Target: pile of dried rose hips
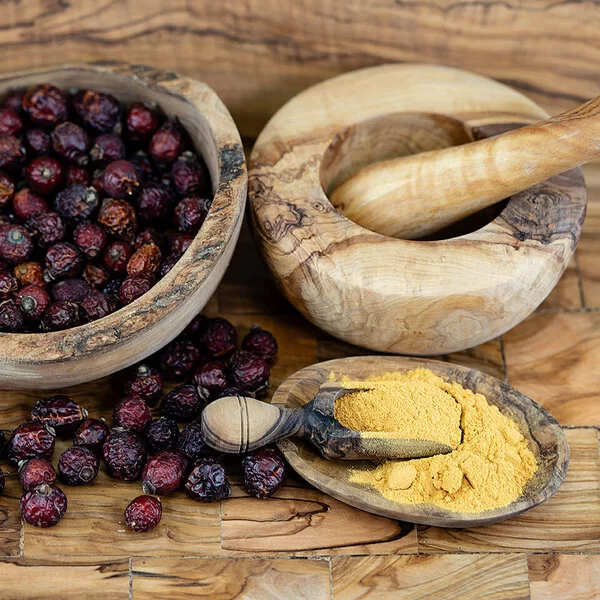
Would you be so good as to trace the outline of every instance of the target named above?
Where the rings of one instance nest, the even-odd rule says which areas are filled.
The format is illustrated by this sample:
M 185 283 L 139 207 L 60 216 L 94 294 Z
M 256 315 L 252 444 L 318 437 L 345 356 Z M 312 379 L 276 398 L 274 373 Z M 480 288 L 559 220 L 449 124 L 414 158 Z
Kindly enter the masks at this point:
M 61 330 L 101 318 L 140 297 L 173 267 L 202 225 L 212 202 L 211 179 L 202 158 L 192 152 L 192 144 L 176 119 L 168 119 L 152 106 L 137 103 L 125 108 L 113 96 L 85 89 L 68 93 L 48 84 L 40 84 L 27 91 L 11 91 L 0 105 L 0 332 L 29 332 Z
M 58 395 L 36 401 L 31 413 L 31 420 L 16 427 L 7 443 L 0 431 L 0 446 L 8 461 L 18 466 L 23 492 L 20 505 L 23 518 L 30 524 L 42 527 L 54 526 L 67 511 L 66 494 L 56 484 L 57 472 L 50 462 L 55 448 L 55 436 L 72 439 L 74 445 L 60 455 L 57 466 L 59 479 L 66 485 L 86 485 L 96 478 L 103 458 L 108 476 L 125 481 L 142 480 L 143 495 L 134 499 L 125 510 L 125 522 L 133 531 L 149 531 L 161 520 L 162 506 L 157 496 L 169 495 L 182 487 L 194 499 L 204 502 L 220 500 L 230 495 L 231 487 L 225 472 L 224 457 L 207 446 L 202 438 L 199 416 L 209 402 L 227 395 L 261 396 L 267 389 L 271 366 L 276 359 L 278 348 L 275 338 L 271 333 L 256 326 L 249 331 L 237 351 L 238 334 L 236 328 L 224 318 L 208 319 L 200 314 L 177 339 L 158 353 L 133 369 L 122 382 L 123 396 L 114 406 L 111 429 L 100 419 L 89 418 L 86 410 L 68 396 Z M 241 457 L 244 484 L 249 493 L 259 498 L 269 497 L 283 484 L 285 465 L 280 454 L 274 448 L 264 448 Z M 163 378 L 185 380 L 163 396 Z M 152 407 L 157 407 L 160 417 L 152 419 Z M 4 474 L 0 468 L 0 492 L 4 486 Z M 187 423 L 180 432 L 178 422 Z

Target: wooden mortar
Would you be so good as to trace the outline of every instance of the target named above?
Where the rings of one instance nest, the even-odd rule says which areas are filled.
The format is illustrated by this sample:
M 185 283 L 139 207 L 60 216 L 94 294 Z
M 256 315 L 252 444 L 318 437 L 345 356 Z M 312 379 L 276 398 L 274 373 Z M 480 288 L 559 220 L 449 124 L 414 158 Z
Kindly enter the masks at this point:
M 500 206 L 491 222 L 460 236 L 436 241 L 415 241 L 388 237 L 353 222 L 334 207 L 326 196 L 360 169 L 382 160 L 459 145 L 549 117 L 537 104 L 508 87 L 480 76 L 454 69 L 430 65 L 387 65 L 346 74 L 312 87 L 291 100 L 269 122 L 257 140 L 250 159 L 250 208 L 257 241 L 279 287 L 291 302 L 316 325 L 345 341 L 378 351 L 426 355 L 459 351 L 499 336 L 529 315 L 554 288 L 575 250 L 585 214 L 586 194 L 582 171 L 578 167 L 513 195 L 504 207 Z M 377 229 L 377 212 L 370 213 L 372 229 Z M 503 172 L 499 180 L 511 179 Z M 389 210 L 383 220 L 389 222 Z

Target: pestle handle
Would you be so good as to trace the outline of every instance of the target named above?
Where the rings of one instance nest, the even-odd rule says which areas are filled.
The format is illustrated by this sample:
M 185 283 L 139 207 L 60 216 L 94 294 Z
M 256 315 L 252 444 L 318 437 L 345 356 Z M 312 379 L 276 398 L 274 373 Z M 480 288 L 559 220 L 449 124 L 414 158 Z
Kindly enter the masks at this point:
M 201 426 L 203 435 L 207 444 L 216 450 L 227 453 L 244 453 L 272 443 L 280 439 L 294 435 L 298 432 L 304 423 L 305 417 L 305 411 L 282 408 L 251 398 L 236 396 L 228 396 L 216 400 L 208 405 L 204 410 L 201 417 Z
M 386 235 L 408 239 L 421 237 L 434 232 L 514 194 L 565 171 L 600 157 L 600 96 L 558 116 L 493 137 L 459 146 L 383 161 L 369 166 L 359 171 L 336 188 L 331 195 L 331 201 L 344 215 L 365 227 Z

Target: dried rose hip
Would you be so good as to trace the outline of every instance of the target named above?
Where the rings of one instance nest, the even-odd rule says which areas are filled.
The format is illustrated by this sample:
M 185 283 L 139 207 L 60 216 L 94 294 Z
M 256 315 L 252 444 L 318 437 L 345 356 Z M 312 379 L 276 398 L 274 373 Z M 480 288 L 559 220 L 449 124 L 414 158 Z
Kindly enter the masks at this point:
M 274 448 L 262 448 L 244 456 L 242 462 L 243 476 L 244 484 L 248 493 L 258 498 L 266 498 L 274 494 L 282 486 L 285 476 L 285 464 L 280 454 Z
M 73 233 L 73 240 L 76 246 L 85 254 L 88 259 L 93 259 L 99 256 L 106 244 L 107 240 L 107 235 L 103 228 L 97 224 L 88 222 L 78 224 Z
M 17 133 L 21 130 L 23 123 L 19 115 L 15 111 L 10 108 L 2 107 L 4 108 L 0 108 L 0 134 L 5 134 L 12 135 Z
M 74 435 L 73 442 L 74 446 L 84 446 L 89 448 L 97 454 L 101 454 L 103 445 L 110 432 L 109 428 L 103 420 L 88 418 L 83 421 Z
M 73 99 L 73 105 L 76 112 L 87 128 L 99 133 L 104 133 L 115 132 L 121 121 L 121 108 L 119 102 L 113 96 L 89 90 L 82 90 L 75 95 Z
M 278 344 L 273 334 L 266 330 L 262 329 L 258 326 L 254 325 L 242 341 L 241 348 L 258 356 L 270 363 L 274 362 L 276 358 L 278 350 Z
M 108 295 L 98 290 L 92 290 L 81 302 L 81 308 L 87 321 L 93 321 L 102 318 L 115 311 L 117 308 L 115 301 Z
M 36 128 L 25 130 L 24 139 L 25 145 L 29 155 L 36 156 L 45 156 L 50 153 L 51 145 L 50 136 L 44 130 Z
M 104 200 L 101 206 L 98 217 L 98 222 L 104 226 L 108 232 L 118 238 L 129 242 L 134 240 L 137 228 L 137 222 L 135 210 L 131 204 L 124 200 L 110 198 Z
M 14 89 L 9 91 L 2 102 L 2 107 L 9 108 L 13 110 L 18 113 L 22 112 L 22 100 L 25 93 L 25 89 Z
M 206 200 L 198 197 L 187 197 L 179 202 L 175 208 L 174 215 L 174 222 L 180 231 L 187 233 L 194 234 L 199 230 L 205 219 L 208 213 L 206 206 Z
M 137 198 L 137 207 L 141 218 L 149 222 L 159 221 L 167 216 L 173 203 L 173 199 L 169 190 L 163 185 L 157 182 L 150 181 L 142 185 Z
M 93 289 L 101 289 L 108 283 L 110 276 L 107 270 L 101 266 L 89 263 L 84 267 L 83 278 Z
M 40 126 L 53 126 L 67 119 L 68 113 L 67 99 L 64 93 L 56 87 L 49 84 L 39 84 L 24 94 L 22 101 L 22 108 L 32 122 Z
M 74 327 L 81 323 L 81 315 L 80 308 L 76 303 L 67 301 L 53 303 L 48 307 L 41 320 L 41 325 L 42 331 L 55 331 L 62 330 Z
M 159 360 L 160 368 L 167 377 L 178 379 L 184 377 L 194 366 L 200 360 L 200 353 L 197 347 L 191 340 L 183 338 L 179 338 L 167 345 L 159 354 Z
M 13 272 L 20 285 L 24 287 L 31 285 L 35 285 L 41 287 L 45 286 L 45 282 L 43 278 L 43 267 L 40 263 L 31 261 L 18 264 L 14 267 Z
M 21 289 L 16 295 L 17 304 L 26 321 L 36 322 L 39 321 L 51 302 L 48 294 L 44 288 L 34 285 L 30 285 Z
M 94 187 L 87 187 L 81 184 L 75 184 L 67 187 L 58 194 L 55 201 L 55 209 L 60 215 L 68 221 L 76 223 L 89 219 L 97 209 L 99 202 L 99 198 L 98 193 Z
M 234 350 L 237 344 L 238 338 L 237 330 L 230 322 L 223 318 L 219 318 L 210 319 L 206 324 L 200 336 L 200 344 L 211 356 L 216 357 L 223 356 Z
M 54 451 L 55 439 L 54 433 L 46 426 L 38 422 L 29 421 L 18 426 L 12 433 L 7 445 L 7 457 L 12 463 L 17 464 L 21 461 L 33 458 L 51 458 Z
M 61 395 L 55 395 L 37 401 L 32 409 L 31 416 L 32 420 L 41 423 L 54 429 L 59 436 L 64 437 L 72 435 L 73 433 L 87 416 L 87 410 L 83 408 L 69 396 Z
M 201 363 L 196 369 L 193 376 L 193 382 L 196 387 L 204 391 L 202 395 L 206 396 L 213 397 L 228 387 L 227 373 L 225 367 L 222 363 L 215 361 L 210 361 L 205 363 Z
M 263 359 L 247 351 L 241 350 L 232 355 L 228 365 L 231 379 L 234 385 L 242 389 L 257 393 L 264 391 L 267 387 L 270 374 L 270 368 L 268 363 Z
M 66 226 L 58 213 L 54 212 L 40 212 L 27 219 L 26 226 L 31 232 L 36 242 L 43 248 L 51 246 L 51 245 L 64 240 L 66 235 Z
M 153 243 L 142 245 L 131 257 L 127 265 L 127 273 L 129 277 L 144 276 L 148 276 L 153 277 L 156 273 L 160 265 L 161 257 L 161 252 L 159 247 Z
M 84 264 L 83 256 L 79 249 L 72 244 L 65 242 L 60 242 L 50 247 L 47 252 L 45 258 L 45 272 L 50 280 L 54 280 L 63 278 L 76 276 L 82 271 Z
M 19 219 L 24 221 L 37 214 L 48 210 L 47 201 L 29 188 L 24 188 L 15 194 L 13 201 L 13 209 L 16 215 Z
M 34 489 L 43 484 L 53 484 L 56 480 L 56 472 L 53 466 L 48 460 L 41 458 L 33 458 L 26 461 L 20 461 L 18 471 L 19 479 L 24 491 L 29 491 Z
M 0 209 L 10 204 L 14 196 L 15 190 L 15 186 L 13 181 L 9 175 L 3 172 L 0 172 Z
M 23 315 L 17 305 L 11 298 L 0 302 L 0 331 L 5 332 L 18 332 L 23 329 L 24 321 Z
M 12 169 L 18 169 L 26 159 L 26 150 L 18 138 L 11 135 L 0 135 L 0 168 L 11 170 Z
M 128 305 L 143 295 L 151 289 L 153 282 L 146 277 L 136 276 L 134 277 L 128 277 L 122 282 L 119 293 L 121 302 L 125 305 Z
M 183 148 L 183 139 L 178 122 L 170 120 L 165 123 L 155 132 L 150 141 L 149 148 L 149 154 L 156 163 L 161 164 L 167 164 L 172 162 L 180 155 Z
M 13 294 L 18 291 L 19 285 L 17 279 L 12 272 L 7 269 L 0 268 L 0 299 L 5 300 Z
M 160 406 L 162 414 L 177 421 L 191 421 L 199 417 L 205 405 L 205 400 L 201 397 L 196 389 L 194 385 L 182 385 L 175 388 L 165 396 Z
M 137 193 L 140 183 L 135 165 L 129 161 L 123 160 L 117 160 L 109 164 L 104 171 L 102 179 L 102 186 L 105 192 L 113 198 L 122 199 L 129 197 Z
M 151 108 L 143 104 L 133 104 L 127 112 L 125 121 L 126 127 L 126 132 L 129 139 L 140 142 L 149 140 L 153 134 L 158 129 L 159 123 L 159 119 L 157 113 Z
M 211 502 L 223 499 L 231 495 L 232 488 L 226 476 L 223 466 L 213 458 L 207 457 L 198 459 L 185 484 L 185 488 L 188 494 L 193 498 L 202 502 Z
M 163 379 L 161 373 L 155 368 L 145 364 L 138 365 L 133 374 L 124 384 L 124 391 L 126 395 L 131 395 L 139 397 L 150 406 L 154 406 L 161 397 L 163 388 Z
M 145 434 L 148 449 L 150 454 L 154 455 L 161 451 L 175 449 L 180 435 L 179 428 L 174 420 L 165 417 L 161 417 L 152 421 L 146 429 Z
M 136 167 L 140 181 L 147 181 L 155 176 L 154 168 L 150 159 L 146 153 L 142 151 L 139 151 L 132 155 L 130 160 Z
M 25 177 L 32 190 L 40 194 L 45 195 L 51 194 L 62 184 L 64 176 L 64 171 L 62 165 L 55 159 L 48 157 L 37 157 L 30 162 L 25 172 Z M 44 207 L 39 210 L 48 210 L 44 201 Z M 26 218 L 33 215 L 29 214 L 22 218 Z
M 142 473 L 142 488 L 145 494 L 169 495 L 181 487 L 183 483 L 187 468 L 187 459 L 179 453 L 166 450 L 157 453 L 149 459 Z
M 113 410 L 113 427 L 117 427 L 138 432 L 143 432 L 152 419 L 149 406 L 140 398 L 136 396 L 127 396 L 118 401 Z
M 97 476 L 99 468 L 99 461 L 97 455 L 90 449 L 84 446 L 73 446 L 63 452 L 59 458 L 58 465 L 58 472 L 62 482 L 69 485 L 84 485 L 91 482 Z
M 78 278 L 70 278 L 58 282 L 53 285 L 51 291 L 52 299 L 57 302 L 62 301 L 80 302 L 82 300 L 90 293 L 91 289 L 89 285 L 85 280 Z
M 167 237 L 167 242 L 168 248 L 170 253 L 178 256 L 179 258 L 189 248 L 192 243 L 194 239 L 194 235 L 178 232 L 171 234 Z
M 171 177 L 174 186 L 178 193 L 183 196 L 192 195 L 202 192 L 206 187 L 209 179 L 206 169 L 192 152 L 184 152 L 173 164 L 171 170 Z
M 65 177 L 65 182 L 67 186 L 78 184 L 88 186 L 90 182 L 90 175 L 88 171 L 85 167 L 77 165 L 68 165 Z
M 133 253 L 133 249 L 129 243 L 118 240 L 109 243 L 104 250 L 102 257 L 103 263 L 108 270 L 117 273 L 124 273 L 129 259 Z
M 106 165 L 115 161 L 124 159 L 126 155 L 125 145 L 119 136 L 115 134 L 104 134 L 97 137 L 89 153 L 91 160 L 97 165 Z
M 103 445 L 103 455 L 109 475 L 114 478 L 126 481 L 132 481 L 138 478 L 140 475 L 146 460 L 146 450 L 144 441 L 136 432 L 118 428 L 114 428 Z
M 0 228 L 0 260 L 13 264 L 17 264 L 26 261 L 31 257 L 34 248 L 32 239 L 30 234 L 25 228 L 18 225 L 2 225 Z
M 181 257 L 175 254 L 170 254 L 162 261 L 159 270 L 159 275 L 161 278 L 165 276 L 170 272 Z
M 64 159 L 81 165 L 87 163 L 87 152 L 90 142 L 86 131 L 74 123 L 70 122 L 63 122 L 54 129 L 51 135 L 51 141 L 54 152 L 60 157 Z
M 159 499 L 152 496 L 143 495 L 134 499 L 127 507 L 124 512 L 126 525 L 134 532 L 146 532 L 155 528 L 160 521 L 162 514 L 162 505 Z
M 35 526 L 44 528 L 56 525 L 64 515 L 67 509 L 67 499 L 64 493 L 61 489 L 53 485 L 43 484 L 33 490 L 25 492 L 20 501 L 20 505 L 21 513 L 26 522 Z
M 154 244 L 160 248 L 163 244 L 163 237 L 159 232 L 152 228 L 145 228 L 138 233 L 135 238 L 134 242 L 134 246 L 137 250 L 146 244 Z

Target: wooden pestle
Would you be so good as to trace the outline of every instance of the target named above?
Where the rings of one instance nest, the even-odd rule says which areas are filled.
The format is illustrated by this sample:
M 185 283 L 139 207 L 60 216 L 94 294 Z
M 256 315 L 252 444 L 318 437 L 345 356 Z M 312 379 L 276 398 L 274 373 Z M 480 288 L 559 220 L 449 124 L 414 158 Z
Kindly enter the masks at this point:
M 385 235 L 407 239 L 419 238 L 439 230 L 497 202 L 553 176 L 600 157 L 600 96 L 558 116 L 493 137 L 459 146 L 378 162 L 360 170 L 337 187 L 331 194 L 331 202 L 348 218 L 367 228 Z

